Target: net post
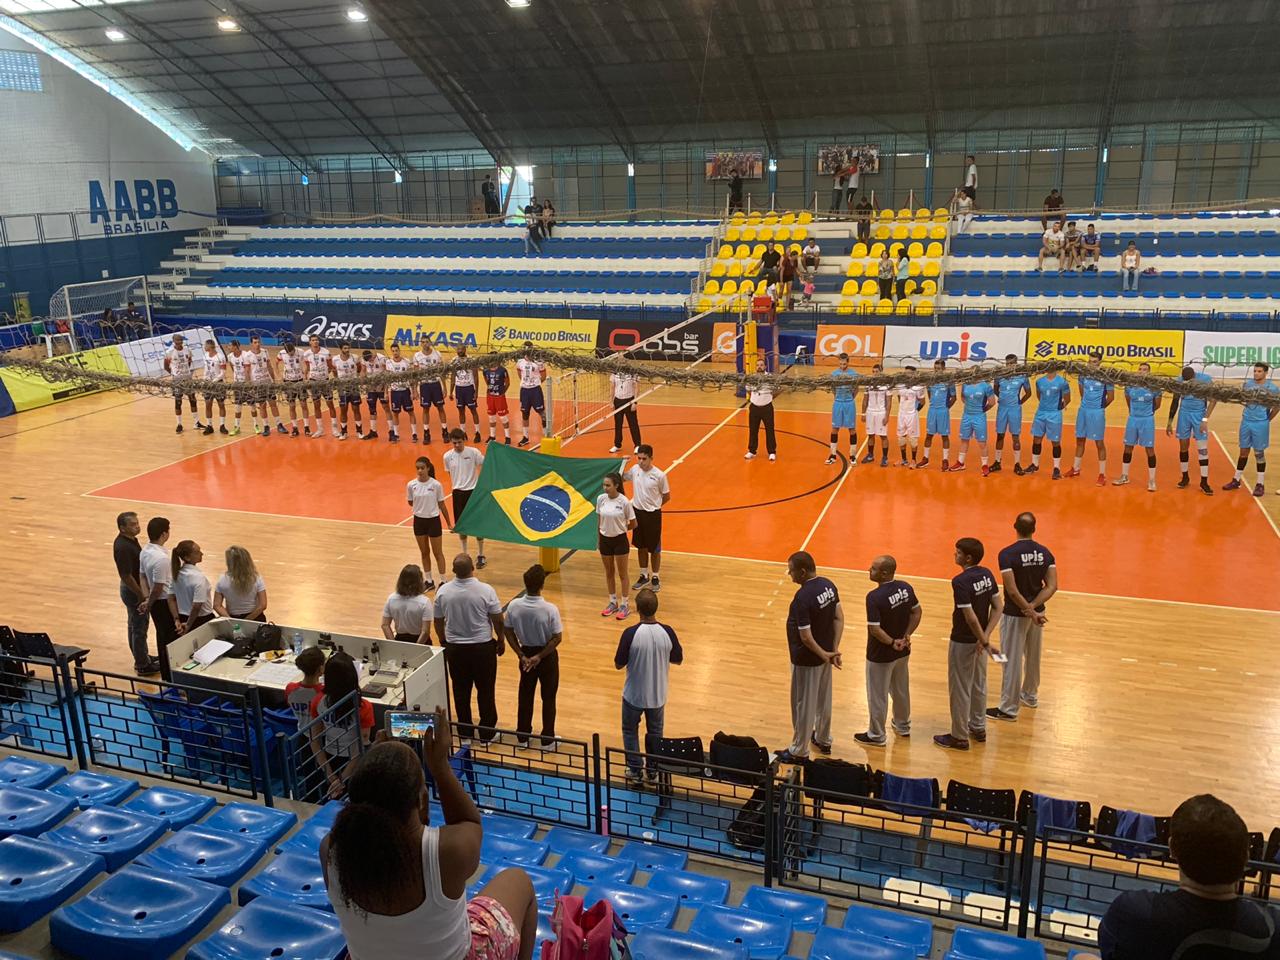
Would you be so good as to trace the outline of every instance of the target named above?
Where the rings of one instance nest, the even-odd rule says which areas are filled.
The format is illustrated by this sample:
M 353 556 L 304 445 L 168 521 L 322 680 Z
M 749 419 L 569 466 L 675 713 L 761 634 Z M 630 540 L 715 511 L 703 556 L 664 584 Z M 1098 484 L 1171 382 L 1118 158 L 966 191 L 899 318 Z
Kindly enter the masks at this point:
M 539 547 L 539 563 L 547 574 L 557 573 L 560 567 L 560 559 L 558 547 Z M 561 451 L 562 443 L 560 438 L 552 436 L 542 438 L 539 444 L 539 452 L 552 456 L 559 455 Z

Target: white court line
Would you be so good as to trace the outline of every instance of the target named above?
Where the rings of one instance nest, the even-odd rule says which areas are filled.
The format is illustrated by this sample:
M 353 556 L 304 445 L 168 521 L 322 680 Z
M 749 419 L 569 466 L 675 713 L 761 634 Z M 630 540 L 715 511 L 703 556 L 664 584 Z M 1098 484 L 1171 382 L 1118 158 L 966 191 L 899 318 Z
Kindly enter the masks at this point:
M 1262 498 L 1252 497 L 1251 491 L 1246 490 L 1245 492 L 1250 498 L 1261 512 L 1263 516 L 1272 529 L 1275 534 L 1280 538 L 1280 528 L 1263 505 Z M 1234 463 L 1231 459 L 1230 455 L 1225 445 L 1215 429 L 1210 433 L 1219 446 L 1228 461 Z
M 725 418 L 708 432 L 690 448 L 670 463 L 664 472 L 668 473 L 681 464 L 725 426 L 745 408 L 745 406 L 735 406 Z
M 169 462 L 114 481 L 81 495 L 85 496 L 96 496 L 102 490 L 149 474 L 207 454 L 216 450 L 224 449 L 239 442 L 250 439 L 248 434 L 237 438 L 218 443 L 216 446 L 207 449 Z M 142 502 L 155 503 L 155 501 L 138 501 Z M 119 499 L 130 499 L 128 498 L 115 498 Z
M 854 472 L 856 463 L 869 439 L 865 437 L 861 444 L 850 456 L 850 463 L 829 497 L 798 550 L 802 551 L 806 550 L 832 504 L 847 480 Z

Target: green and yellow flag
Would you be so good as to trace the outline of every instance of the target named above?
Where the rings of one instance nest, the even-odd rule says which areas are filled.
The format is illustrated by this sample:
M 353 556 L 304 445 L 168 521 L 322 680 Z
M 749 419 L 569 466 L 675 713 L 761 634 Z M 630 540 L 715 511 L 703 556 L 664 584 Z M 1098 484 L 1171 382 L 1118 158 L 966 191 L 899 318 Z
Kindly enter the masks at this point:
M 476 488 L 455 527 L 456 533 L 508 542 L 572 549 L 595 549 L 598 530 L 595 507 L 605 474 L 621 471 L 624 461 L 617 459 L 590 459 L 553 456 L 491 443 L 485 451 L 485 459 Z

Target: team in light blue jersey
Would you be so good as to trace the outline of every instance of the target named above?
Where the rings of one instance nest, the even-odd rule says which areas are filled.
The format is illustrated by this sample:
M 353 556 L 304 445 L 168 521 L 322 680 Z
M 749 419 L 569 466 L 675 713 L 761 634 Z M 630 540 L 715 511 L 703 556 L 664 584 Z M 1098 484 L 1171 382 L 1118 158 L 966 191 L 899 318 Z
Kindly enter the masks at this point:
M 1092 440 L 1095 444 L 1099 467 L 1097 485 L 1106 486 L 1106 469 L 1107 453 L 1105 443 L 1106 418 L 1105 409 L 1114 400 L 1114 387 L 1109 383 L 1093 377 L 1083 376 L 1079 379 L 1081 394 L 1075 430 L 1076 442 L 1073 466 L 1066 476 L 1072 478 L 1080 476 L 1086 442 Z M 1087 365 L 1094 369 L 1101 369 L 1102 355 L 1100 351 L 1090 351 Z
M 917 462 L 917 468 L 928 467 L 932 441 L 935 435 L 941 437 L 943 453 L 942 468 L 944 472 L 949 469 L 950 433 L 950 408 L 957 400 L 955 386 L 951 384 L 933 384 L 928 391 L 928 405 L 926 417 L 926 434 L 922 450 L 924 456 Z M 934 360 L 933 370 L 942 371 L 946 366 L 946 361 L 942 359 Z
M 1271 422 L 1276 416 L 1280 408 L 1259 403 L 1246 403 L 1243 408 L 1239 433 L 1239 449 L 1235 474 L 1232 480 L 1224 486 L 1223 490 L 1235 490 L 1242 486 L 1244 472 L 1250 449 L 1254 452 L 1256 471 L 1256 480 L 1252 493 L 1258 498 L 1265 494 L 1265 452 L 1269 445 Z M 1268 379 L 1270 368 L 1268 364 L 1260 362 L 1253 366 L 1250 378 L 1242 385 L 1245 391 L 1271 398 L 1280 397 L 1280 387 Z
M 1200 490 L 1206 495 L 1213 495 L 1213 490 L 1208 481 L 1209 463 L 1207 422 L 1218 402 L 1191 395 L 1179 395 L 1174 393 L 1171 400 L 1166 428 L 1166 435 L 1173 435 L 1175 423 L 1180 451 L 1181 478 L 1177 486 L 1185 489 L 1189 484 L 1189 449 L 1191 438 L 1196 440 L 1200 471 Z M 1192 366 L 1184 366 L 1180 377 L 1184 382 L 1213 383 L 1212 378 L 1204 373 L 1197 373 Z
M 849 354 L 841 353 L 838 358 L 840 366 L 831 374 L 835 384 L 831 418 L 830 449 L 826 464 L 834 464 L 837 459 L 837 447 L 840 429 L 848 430 L 850 442 L 849 453 L 850 466 L 856 464 L 859 441 L 857 431 L 857 413 L 855 401 L 857 389 L 855 381 L 859 375 L 849 367 Z
M 1031 427 L 1032 445 L 1032 463 L 1026 472 L 1031 473 L 1038 472 L 1043 440 L 1047 437 L 1052 445 L 1053 467 L 1053 479 L 1061 479 L 1061 443 L 1063 420 L 1063 411 L 1070 401 L 1070 386 L 1067 380 L 1058 373 L 1038 377 L 1035 387 L 1038 403 Z
M 1144 447 L 1147 452 L 1149 477 L 1148 488 L 1153 493 L 1156 489 L 1156 469 L 1157 461 L 1154 448 L 1155 436 L 1155 412 L 1161 405 L 1163 393 L 1144 386 L 1130 386 L 1125 387 L 1125 397 L 1129 412 L 1125 429 L 1121 476 L 1114 481 L 1114 485 L 1125 485 L 1129 483 L 1129 474 L 1134 446 Z M 1141 363 L 1138 369 L 1139 374 L 1149 375 L 1151 370 L 1149 363 Z
M 982 472 L 985 477 L 989 474 L 988 455 L 988 426 L 986 413 L 995 402 L 995 391 L 988 381 L 964 384 L 961 389 L 962 407 L 959 435 L 961 443 L 956 462 L 951 468 L 952 472 L 964 470 L 970 439 L 977 439 L 980 445 Z
M 1021 432 L 1023 420 L 1023 406 L 1031 395 L 1031 383 L 1025 375 L 996 378 L 994 388 L 998 399 L 996 418 L 996 437 L 994 459 L 991 469 L 992 473 L 1001 471 L 1005 434 L 1011 432 L 1015 463 L 1014 471 L 1018 476 L 1023 474 L 1021 459 Z M 1007 367 L 1015 367 L 1018 362 L 1017 354 L 1006 355 L 1005 362 Z

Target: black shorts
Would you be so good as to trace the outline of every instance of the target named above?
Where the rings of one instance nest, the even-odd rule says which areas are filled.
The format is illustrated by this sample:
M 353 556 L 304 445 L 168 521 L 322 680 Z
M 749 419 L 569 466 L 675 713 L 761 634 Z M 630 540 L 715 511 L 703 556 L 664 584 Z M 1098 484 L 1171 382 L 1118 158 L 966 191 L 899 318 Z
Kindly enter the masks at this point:
M 254 402 L 252 389 L 242 382 L 238 384 L 233 384 L 231 391 L 234 402 L 236 406 L 243 406 Z
M 630 546 L 626 533 L 615 536 L 606 536 L 601 532 L 598 536 L 598 551 L 603 556 L 624 556 L 630 552 Z
M 402 411 L 407 411 L 412 412 L 414 408 L 412 394 L 408 388 L 402 389 L 392 389 L 390 392 L 390 399 L 389 403 L 390 409 L 393 414 L 397 414 Z
M 361 399 L 358 390 L 351 391 L 339 390 L 339 403 L 343 406 L 354 405 L 359 406 Z
M 175 384 L 172 388 L 172 394 L 175 399 L 179 399 L 185 396 L 195 397 L 196 393 L 195 389 L 188 382 L 180 385 Z
M 424 381 L 419 384 L 421 404 L 425 407 L 429 404 L 434 405 L 444 405 L 444 394 L 442 384 L 438 381 Z
M 632 534 L 632 543 L 636 548 L 656 553 L 661 551 L 662 514 L 661 510 L 653 511 L 647 511 L 636 509 L 635 514 L 637 525 Z
M 542 385 L 533 387 L 522 387 L 520 391 L 520 405 L 522 413 L 526 418 L 531 409 L 542 415 L 545 408 L 545 396 Z
M 460 517 L 474 491 L 472 490 L 458 490 L 454 489 L 452 495 L 453 516 L 455 521 Z
M 415 537 L 422 536 L 437 538 L 442 536 L 442 526 L 441 519 L 438 515 L 434 517 L 427 518 L 414 515 L 413 522 L 413 528 Z
M 475 410 L 477 407 L 477 394 L 475 385 L 456 385 L 454 389 L 454 396 L 456 405 L 459 409 L 468 408 Z
M 384 393 L 366 393 L 366 401 L 370 412 L 376 412 L 378 403 L 381 402 L 385 404 L 387 400 Z

